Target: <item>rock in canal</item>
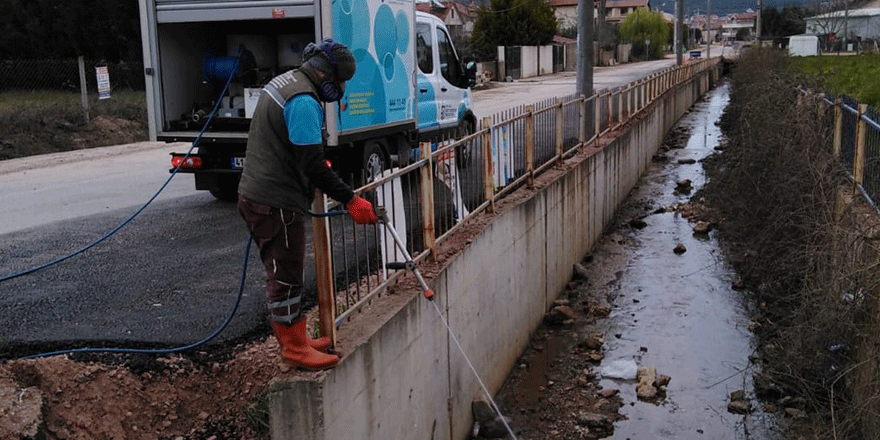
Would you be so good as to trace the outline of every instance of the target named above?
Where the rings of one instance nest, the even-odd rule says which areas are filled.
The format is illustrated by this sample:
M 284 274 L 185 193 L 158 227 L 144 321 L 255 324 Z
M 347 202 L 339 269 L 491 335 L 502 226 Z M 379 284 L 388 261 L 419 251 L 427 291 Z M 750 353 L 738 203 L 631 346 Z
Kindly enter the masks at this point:
M 553 325 L 561 325 L 566 323 L 566 321 L 575 319 L 577 316 L 575 311 L 571 307 L 567 306 L 557 306 L 549 311 L 545 317 L 546 323 Z
M 646 228 L 647 224 L 644 219 L 639 218 L 635 218 L 637 219 L 634 219 L 629 222 L 629 226 L 635 229 L 641 229 Z
M 676 186 L 675 190 L 678 192 L 683 193 L 687 193 L 691 191 L 692 189 L 692 181 L 689 179 L 684 179 L 677 182 L 676 181 Z
M 707 234 L 711 231 L 712 227 L 711 223 L 704 221 L 698 221 L 695 225 L 693 229 L 695 234 Z
M 732 401 L 727 405 L 728 412 L 735 414 L 747 414 L 751 413 L 752 408 L 750 402 L 746 401 Z

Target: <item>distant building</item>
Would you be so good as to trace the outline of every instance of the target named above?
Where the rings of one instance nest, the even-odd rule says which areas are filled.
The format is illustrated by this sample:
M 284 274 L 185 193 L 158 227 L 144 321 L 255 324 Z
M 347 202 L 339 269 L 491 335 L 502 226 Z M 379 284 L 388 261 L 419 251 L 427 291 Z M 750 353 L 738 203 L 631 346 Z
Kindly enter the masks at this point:
M 619 23 L 623 21 L 627 15 L 635 11 L 640 8 L 644 8 L 650 10 L 650 2 L 647 0 L 617 0 L 619 1 L 606 0 L 606 22 L 611 23 Z
M 645 8 L 650 9 L 650 0 L 606 0 L 606 23 L 618 23 L 623 21 L 628 14 L 639 8 Z M 554 9 L 557 20 L 561 28 L 568 28 L 577 26 L 577 14 L 578 0 L 548 0 L 550 5 Z M 598 17 L 598 12 L 599 2 L 594 0 L 594 19 Z
M 417 1 L 416 6 L 417 10 L 435 15 L 443 21 L 449 32 L 451 38 L 468 38 L 472 35 L 475 20 L 477 16 L 478 6 L 472 1 L 468 6 L 454 1 L 444 1 L 432 0 L 430 1 Z
M 751 40 L 755 38 L 756 34 L 757 12 L 749 11 L 749 12 L 729 14 L 723 18 L 721 25 L 721 37 L 722 41 L 735 41 L 739 35 L 745 34 L 743 40 Z
M 749 14 L 754 14 L 751 12 L 740 14 L 730 14 L 723 17 L 715 15 L 710 17 L 700 14 L 689 17 L 684 20 L 690 30 L 688 40 L 694 43 L 705 44 L 706 41 L 720 41 L 730 35 L 735 38 L 740 29 L 749 29 L 749 35 L 755 35 L 755 23 L 754 18 L 749 22 Z M 693 41 L 696 34 L 696 30 L 699 30 L 701 37 L 701 41 Z
M 852 41 L 857 40 L 875 40 L 880 39 L 880 8 L 865 8 L 846 11 L 842 10 L 805 18 L 806 28 L 806 33 L 824 36 L 834 36 L 834 39 L 843 40 L 847 32 L 846 38 Z

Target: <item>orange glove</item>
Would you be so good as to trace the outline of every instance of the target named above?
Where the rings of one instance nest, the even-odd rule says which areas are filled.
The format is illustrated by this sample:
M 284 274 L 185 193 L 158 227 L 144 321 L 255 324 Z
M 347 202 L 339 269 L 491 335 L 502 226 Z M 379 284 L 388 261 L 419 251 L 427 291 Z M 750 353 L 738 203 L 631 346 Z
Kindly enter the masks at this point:
M 359 196 L 355 196 L 347 205 L 347 210 L 355 222 L 359 224 L 375 224 L 378 220 L 375 212 L 371 203 L 365 199 Z

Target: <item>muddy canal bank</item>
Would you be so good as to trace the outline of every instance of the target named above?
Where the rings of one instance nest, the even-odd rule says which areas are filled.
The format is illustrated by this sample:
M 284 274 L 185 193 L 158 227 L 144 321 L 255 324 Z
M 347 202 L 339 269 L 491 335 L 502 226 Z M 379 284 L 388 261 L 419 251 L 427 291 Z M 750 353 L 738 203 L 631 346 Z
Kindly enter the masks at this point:
M 701 161 L 723 147 L 721 131 L 716 125 L 730 97 L 726 84 L 710 92 L 676 126 L 650 168 L 618 212 L 609 230 L 577 269 L 568 290 L 560 296 L 559 309 L 550 313 L 497 397 L 500 405 L 520 439 L 583 439 L 594 438 L 637 439 L 771 439 L 777 434 L 773 417 L 765 415 L 754 397 L 752 378 L 755 366 L 750 362 L 754 350 L 744 295 L 733 288 L 735 275 L 727 263 L 710 225 L 700 223 L 700 203 L 690 198 L 706 181 Z M 637 367 L 668 377 L 668 384 L 657 389 L 654 398 L 650 386 L 644 386 L 637 397 Z

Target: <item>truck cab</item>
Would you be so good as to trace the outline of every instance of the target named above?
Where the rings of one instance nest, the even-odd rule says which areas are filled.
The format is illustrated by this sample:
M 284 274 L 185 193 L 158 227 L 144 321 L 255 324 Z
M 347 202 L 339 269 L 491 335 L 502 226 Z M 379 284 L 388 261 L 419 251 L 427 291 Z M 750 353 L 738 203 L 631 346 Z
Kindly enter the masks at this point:
M 458 58 L 450 37 L 443 23 L 435 16 L 417 11 L 416 38 L 418 101 L 418 124 L 420 140 L 428 140 L 437 139 L 448 133 L 455 135 L 472 133 L 475 125 L 475 117 L 471 110 L 471 93 L 470 89 L 473 79 L 473 71 L 469 74 Z
M 245 156 L 250 118 L 264 84 L 280 73 L 300 66 L 302 49 L 309 43 L 331 37 L 348 46 L 356 56 L 357 72 L 348 83 L 341 102 L 325 104 L 326 154 L 342 177 L 356 186 L 395 164 L 405 166 L 419 140 L 433 140 L 473 131 L 475 121 L 470 102 L 474 71 L 463 68 L 443 23 L 434 16 L 416 11 L 414 2 L 306 0 L 139 0 L 144 50 L 148 120 L 151 140 L 195 143 L 194 154 L 173 153 L 171 164 L 178 172 L 194 174 L 196 190 L 208 190 L 219 199 L 234 200 Z

